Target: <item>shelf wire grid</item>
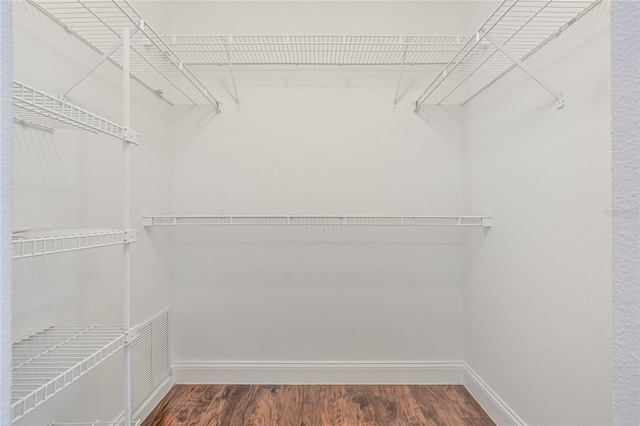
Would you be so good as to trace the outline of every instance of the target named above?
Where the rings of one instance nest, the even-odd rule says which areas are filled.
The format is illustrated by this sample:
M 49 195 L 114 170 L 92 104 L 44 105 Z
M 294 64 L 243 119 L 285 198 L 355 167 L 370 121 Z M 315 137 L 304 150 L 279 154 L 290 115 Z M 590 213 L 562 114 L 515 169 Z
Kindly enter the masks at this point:
M 424 35 L 242 35 L 164 35 L 164 39 L 188 65 L 314 65 L 341 66 L 378 65 L 423 65 L 446 64 L 469 39 L 470 36 Z
M 131 39 L 130 46 L 131 50 L 130 61 L 131 75 L 142 84 L 172 104 L 211 104 L 218 107 L 219 103 L 182 60 L 149 25 L 131 4 L 125 0 L 38 0 L 27 0 L 70 33 L 77 37 L 99 54 L 103 54 L 121 41 L 123 28 L 140 29 Z M 122 68 L 122 49 L 118 49 L 109 59 L 118 66 Z
M 514 62 L 483 37 L 487 32 L 522 62 L 603 0 L 504 0 L 478 30 L 477 35 L 467 41 L 415 102 L 418 107 L 424 103 L 431 104 L 464 104 L 506 73 L 515 67 Z
M 177 216 L 159 215 L 157 216 L 144 216 L 143 223 L 147 226 L 258 226 L 490 226 L 491 216 L 486 216 L 310 216 L 228 216 L 224 215 L 216 216 Z
M 95 248 L 116 245 L 124 244 L 126 239 L 126 232 L 122 230 L 88 229 L 80 229 L 70 230 L 30 230 L 22 232 L 14 232 L 12 239 L 13 253 L 11 258 L 16 259 Z M 134 231 L 132 235 L 137 235 Z
M 13 116 L 16 121 L 52 130 L 59 129 L 79 129 L 108 135 L 120 139 L 125 137 L 126 131 L 124 127 L 62 100 L 14 80 L 12 84 L 13 107 Z
M 125 345 L 125 334 L 121 326 L 60 326 L 54 325 L 31 334 L 15 342 L 12 347 L 12 411 L 13 421 L 17 420 L 74 382 L 101 363 Z

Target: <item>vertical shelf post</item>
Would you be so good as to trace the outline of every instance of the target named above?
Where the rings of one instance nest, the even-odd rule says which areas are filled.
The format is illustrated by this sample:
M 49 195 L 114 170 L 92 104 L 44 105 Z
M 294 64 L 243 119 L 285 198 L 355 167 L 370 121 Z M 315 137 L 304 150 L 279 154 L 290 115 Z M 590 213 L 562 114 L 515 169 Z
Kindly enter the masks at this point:
M 129 337 L 130 329 L 130 243 L 126 239 L 123 248 L 123 327 L 127 336 L 123 350 L 124 382 L 124 426 L 131 426 L 131 341 Z M 123 94 L 123 125 L 126 129 L 130 129 L 130 30 L 124 27 L 122 36 Z M 129 140 L 125 136 L 123 142 L 123 225 L 125 232 L 130 228 L 130 163 Z

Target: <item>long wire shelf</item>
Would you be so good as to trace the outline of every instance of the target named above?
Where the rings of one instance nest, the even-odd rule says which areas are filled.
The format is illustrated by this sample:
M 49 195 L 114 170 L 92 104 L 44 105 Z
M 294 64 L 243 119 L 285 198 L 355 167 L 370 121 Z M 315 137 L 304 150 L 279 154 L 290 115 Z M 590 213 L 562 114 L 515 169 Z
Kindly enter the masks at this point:
M 352 35 L 178 35 L 164 36 L 164 40 L 188 65 L 326 65 L 330 66 L 369 65 L 421 65 L 446 64 L 469 39 L 469 36 L 430 35 Z
M 115 123 L 60 99 L 19 82 L 13 81 L 12 88 L 14 120 L 39 127 L 52 130 L 59 129 L 79 129 L 108 135 L 120 139 L 128 138 L 137 143 L 137 133 Z
M 67 387 L 108 358 L 125 345 L 125 334 L 121 326 L 61 326 L 53 325 L 25 337 L 15 342 L 12 347 L 12 418 L 16 421 Z
M 46 230 L 29 230 L 21 232 L 17 231 L 13 233 L 12 241 L 13 251 L 12 258 L 16 259 L 95 248 L 134 242 L 137 241 L 137 230 L 131 230 L 127 231 L 121 230 L 93 229 L 75 229 L 53 230 L 48 229 Z
M 432 104 L 464 104 L 470 100 L 514 67 L 514 61 L 486 39 L 487 35 L 502 45 L 515 58 L 521 61 L 525 60 L 603 0 L 504 0 L 476 32 L 476 36 L 468 40 L 459 50 L 416 101 L 416 107 L 420 107 L 423 103 Z
M 102 0 L 94 1 L 72 0 L 49 1 L 43 0 L 27 0 L 33 5 L 48 16 L 99 54 L 108 52 L 121 41 L 123 29 L 139 30 L 131 39 L 131 49 L 130 65 L 132 77 L 172 104 L 211 104 L 218 107 L 219 103 L 182 60 L 149 25 L 132 5 L 126 0 Z M 117 49 L 109 59 L 121 68 L 123 63 L 122 49 Z
M 143 223 L 144 227 L 155 226 L 464 226 L 492 227 L 492 216 L 360 216 L 316 216 L 310 215 L 300 216 L 296 215 L 276 216 L 205 215 L 201 216 L 193 215 L 148 215 L 143 217 Z

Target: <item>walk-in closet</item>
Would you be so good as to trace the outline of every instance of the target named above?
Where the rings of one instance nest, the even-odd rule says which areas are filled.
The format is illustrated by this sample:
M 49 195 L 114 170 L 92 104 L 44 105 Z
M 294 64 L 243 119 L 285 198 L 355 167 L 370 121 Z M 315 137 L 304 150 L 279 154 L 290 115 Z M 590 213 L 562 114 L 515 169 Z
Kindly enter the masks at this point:
M 11 334 L 2 363 L 2 426 L 297 425 L 595 426 L 614 425 L 614 227 L 616 216 L 627 218 L 612 206 L 612 2 L 604 0 L 376 1 L 14 0 L 3 5 L 3 37 L 12 36 L 1 96 L 11 113 L 1 135 L 11 138 L 12 155 L 2 185 L 10 205 L 11 252 L 3 267 L 3 325 Z

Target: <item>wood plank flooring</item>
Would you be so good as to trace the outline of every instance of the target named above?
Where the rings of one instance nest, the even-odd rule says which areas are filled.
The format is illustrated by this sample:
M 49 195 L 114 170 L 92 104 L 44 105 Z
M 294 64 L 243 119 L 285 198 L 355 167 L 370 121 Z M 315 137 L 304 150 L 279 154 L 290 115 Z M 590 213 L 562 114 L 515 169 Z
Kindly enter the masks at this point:
M 484 411 L 463 386 L 445 385 L 295 385 L 175 385 L 141 426 L 166 426 L 170 425 L 207 426 L 359 426 L 495 426 Z

